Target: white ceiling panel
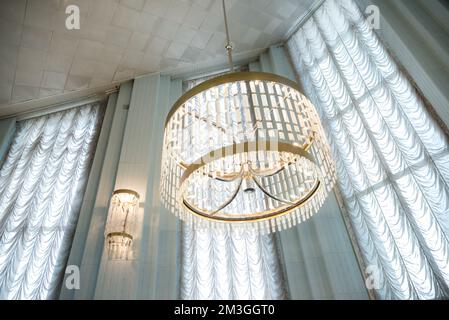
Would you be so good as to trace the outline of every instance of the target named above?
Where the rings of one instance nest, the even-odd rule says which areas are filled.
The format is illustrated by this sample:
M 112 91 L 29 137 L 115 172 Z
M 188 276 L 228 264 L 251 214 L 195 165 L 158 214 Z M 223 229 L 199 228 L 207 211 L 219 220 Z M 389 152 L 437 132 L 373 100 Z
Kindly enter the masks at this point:
M 67 93 L 76 90 L 90 89 L 130 79 L 136 76 L 158 71 L 164 72 L 189 67 L 195 68 L 224 56 L 225 33 L 222 13 L 221 0 L 0 0 L 0 106 Z M 289 29 L 305 14 L 316 0 L 226 0 L 230 30 L 235 54 L 265 48 L 281 40 Z M 65 23 L 67 16 L 65 10 L 68 5 L 76 5 L 80 7 L 81 30 L 66 30 Z

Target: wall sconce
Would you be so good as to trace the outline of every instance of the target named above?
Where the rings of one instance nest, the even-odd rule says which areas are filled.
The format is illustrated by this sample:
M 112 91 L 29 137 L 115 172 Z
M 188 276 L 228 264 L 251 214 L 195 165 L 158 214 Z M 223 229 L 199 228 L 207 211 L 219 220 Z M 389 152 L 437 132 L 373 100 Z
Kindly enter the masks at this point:
M 108 247 L 108 253 L 109 259 L 118 260 L 126 260 L 128 257 L 128 253 L 131 247 L 133 239 L 132 231 L 139 203 L 139 194 L 132 190 L 124 189 L 120 189 L 113 192 L 105 230 L 106 244 Z

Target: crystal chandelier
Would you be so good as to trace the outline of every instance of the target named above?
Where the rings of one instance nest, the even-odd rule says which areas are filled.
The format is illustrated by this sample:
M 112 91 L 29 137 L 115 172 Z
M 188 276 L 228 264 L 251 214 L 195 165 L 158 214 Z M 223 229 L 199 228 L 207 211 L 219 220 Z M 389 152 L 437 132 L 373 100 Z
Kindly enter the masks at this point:
M 172 107 L 166 119 L 162 162 L 161 189 L 162 200 L 168 209 L 196 228 L 225 228 L 232 227 L 258 229 L 264 232 L 272 232 L 290 227 L 311 217 L 320 207 L 333 186 L 335 178 L 335 169 L 318 115 L 312 103 L 302 94 L 296 82 L 273 74 L 257 72 L 231 72 L 201 83 L 184 94 Z M 228 40 L 226 47 L 232 71 L 232 57 L 225 13 L 225 23 Z
M 105 231 L 106 243 L 108 250 L 108 255 L 109 259 L 116 260 L 127 259 L 133 240 L 132 231 L 137 209 L 139 204 L 139 194 L 132 190 L 122 189 L 114 191 L 112 198 Z

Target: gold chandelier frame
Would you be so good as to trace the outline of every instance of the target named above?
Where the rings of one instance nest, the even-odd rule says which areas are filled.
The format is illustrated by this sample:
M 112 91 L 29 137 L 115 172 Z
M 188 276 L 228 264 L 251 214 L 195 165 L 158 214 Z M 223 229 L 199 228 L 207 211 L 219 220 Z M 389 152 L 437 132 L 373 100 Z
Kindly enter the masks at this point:
M 224 154 L 230 156 L 251 151 L 270 151 L 283 152 L 307 159 L 314 165 L 317 166 L 314 158 L 308 151 L 314 140 L 313 134 L 309 139 L 309 143 L 302 146 L 283 141 L 267 140 L 246 141 L 222 147 L 212 151 L 193 162 L 189 164 L 181 162 L 177 164 L 185 171 L 180 178 L 179 184 L 181 191 L 184 187 L 186 182 L 193 173 L 215 160 L 222 158 Z M 319 191 L 322 184 L 319 179 L 315 179 L 313 185 L 307 193 L 292 201 L 279 200 L 265 191 L 265 189 L 255 180 L 257 186 L 268 196 L 278 201 L 287 203 L 272 209 L 263 211 L 256 214 L 241 214 L 237 216 L 228 215 L 227 217 L 216 215 L 215 214 L 226 206 L 226 205 L 214 212 L 201 209 L 190 203 L 184 197 L 183 192 L 181 192 L 181 198 L 177 200 L 182 203 L 183 208 L 195 216 L 202 219 L 214 222 L 235 223 L 258 222 L 271 219 L 285 215 L 301 207 Z M 245 81 L 266 81 L 281 84 L 289 87 L 301 93 L 301 87 L 295 82 L 284 77 L 269 73 L 261 72 L 232 72 L 208 80 L 196 86 L 187 92 L 176 101 L 166 117 L 165 128 L 172 117 L 188 100 L 205 91 L 222 84 Z M 241 180 L 235 193 L 227 203 L 228 204 L 232 201 L 241 187 Z M 250 148 L 255 145 L 255 149 Z M 239 177 L 243 180 L 243 175 Z

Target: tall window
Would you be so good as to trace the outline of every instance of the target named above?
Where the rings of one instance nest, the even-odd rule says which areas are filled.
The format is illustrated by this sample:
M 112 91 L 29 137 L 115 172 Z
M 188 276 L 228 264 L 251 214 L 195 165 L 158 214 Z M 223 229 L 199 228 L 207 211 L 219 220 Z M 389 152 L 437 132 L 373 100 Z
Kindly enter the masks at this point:
M 100 104 L 93 104 L 19 122 L 12 144 L 0 171 L 0 299 L 46 299 L 55 297 L 63 274 L 78 216 L 101 121 L 102 109 Z
M 337 164 L 339 185 L 366 264 L 375 278 L 372 284 L 379 298 L 391 299 L 431 299 L 449 296 L 449 162 L 448 139 L 429 114 L 415 90 L 398 68 L 372 30 L 353 0 L 327 0 L 288 42 L 288 47 L 306 94 L 320 111 Z
M 218 231 L 212 230 L 194 230 L 183 222 L 182 227 L 182 242 L 181 299 L 282 299 L 286 298 L 286 287 L 277 249 L 275 235 L 261 235 L 257 232 Z

